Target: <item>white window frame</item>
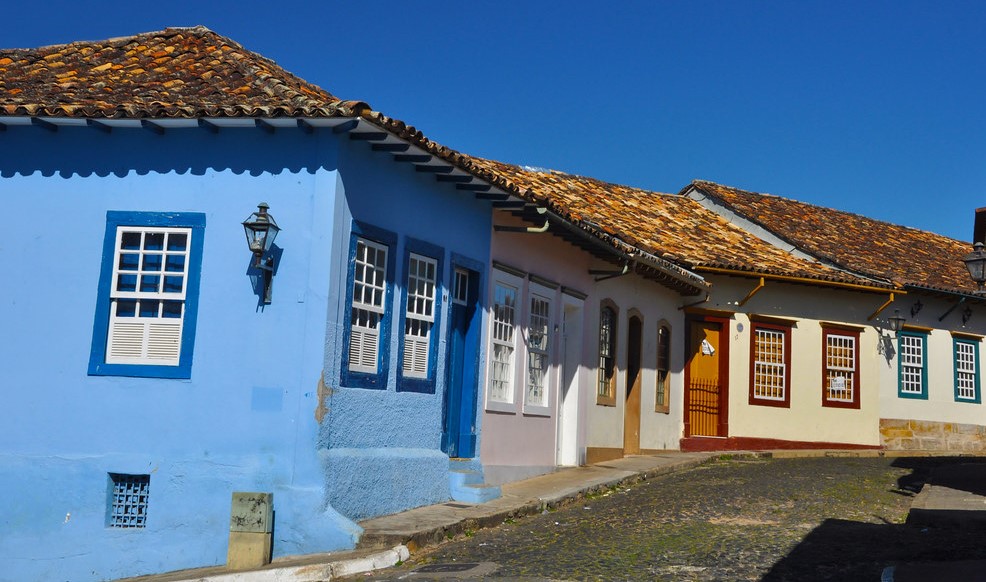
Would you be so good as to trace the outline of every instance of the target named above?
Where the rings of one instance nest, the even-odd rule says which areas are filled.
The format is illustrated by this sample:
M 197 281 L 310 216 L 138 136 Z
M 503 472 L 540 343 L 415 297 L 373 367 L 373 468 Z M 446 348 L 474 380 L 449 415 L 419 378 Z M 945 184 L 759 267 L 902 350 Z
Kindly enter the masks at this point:
M 859 388 L 858 368 L 859 358 L 859 348 L 857 336 L 835 330 L 829 330 L 825 335 L 824 357 L 825 381 L 824 385 L 825 393 L 824 403 L 835 403 L 835 405 L 851 405 L 859 402 L 857 396 Z M 830 358 L 829 349 L 850 349 L 850 365 L 837 365 L 830 362 L 835 356 Z M 844 384 L 843 388 L 833 387 L 833 380 L 843 379 Z M 840 391 L 845 394 L 841 396 L 832 396 L 835 391 Z M 841 342 L 841 346 L 833 344 L 833 340 Z M 843 363 L 846 358 L 837 358 Z
M 978 360 L 979 341 L 960 339 L 953 339 L 955 367 L 955 401 L 960 402 L 969 402 L 976 403 L 980 401 L 978 378 L 980 373 L 977 368 Z M 972 392 L 967 395 L 962 392 Z
M 753 367 L 752 398 L 756 401 L 765 401 L 785 402 L 788 388 L 787 383 L 787 337 L 790 331 L 764 326 L 750 325 L 754 332 L 753 343 Z M 779 353 L 779 361 L 774 361 Z M 773 350 L 761 348 L 774 348 Z
M 434 330 L 436 299 L 438 284 L 438 262 L 435 258 L 409 252 L 406 285 L 406 302 L 402 373 L 405 378 L 427 379 L 429 375 L 432 337 Z M 424 267 L 424 274 L 419 270 Z M 427 275 L 430 268 L 430 277 Z
M 178 366 L 180 361 L 186 306 L 186 296 L 192 245 L 193 229 L 187 227 L 129 226 L 117 226 L 113 258 L 112 278 L 110 284 L 110 310 L 105 362 L 111 364 Z M 162 248 L 158 250 L 145 249 L 146 237 L 150 234 L 162 234 Z M 138 234 L 140 238 L 139 249 L 122 249 L 123 237 L 127 234 Z M 172 235 L 185 236 L 184 250 L 168 251 L 168 241 Z M 163 290 L 166 278 L 181 278 L 181 292 L 167 292 Z M 135 255 L 139 264 L 133 269 L 124 269 L 121 265 L 122 255 Z M 135 291 L 123 290 L 119 288 L 122 277 L 135 277 Z M 168 271 L 168 257 L 181 257 L 182 270 Z M 157 269 L 147 267 L 146 260 L 148 256 L 160 256 L 160 263 Z M 179 306 L 179 315 L 165 318 L 167 304 Z M 136 312 L 131 316 L 119 315 L 124 304 L 133 304 Z M 142 315 L 145 303 L 156 304 L 155 316 Z M 141 290 L 145 280 L 149 282 L 155 276 L 158 280 L 153 291 Z
M 554 312 L 556 304 L 554 290 L 539 284 L 531 282 L 528 287 L 528 292 L 524 303 L 527 308 L 525 329 L 526 359 L 524 374 L 524 414 L 550 416 L 552 399 L 555 392 L 557 366 L 554 365 L 553 353 L 555 349 L 555 327 L 556 317 Z M 532 385 L 534 368 L 538 361 L 542 363 L 541 378 L 542 384 L 540 397 L 536 396 L 536 386 Z M 537 336 L 534 330 L 534 325 L 543 325 L 544 342 L 543 346 L 535 345 L 534 340 Z M 543 303 L 544 311 L 540 314 L 535 312 L 535 302 Z
M 491 284 L 489 323 L 488 365 L 486 399 L 486 409 L 504 412 L 516 412 L 517 390 L 520 371 L 517 361 L 523 361 L 518 357 L 519 351 L 518 347 L 523 331 L 520 327 L 523 315 L 524 280 L 511 274 L 494 269 Z M 498 289 L 503 289 L 505 293 L 513 292 L 513 309 L 509 310 L 507 305 L 499 305 Z
M 899 348 L 898 363 L 900 367 L 898 388 L 900 396 L 914 398 L 927 398 L 927 388 L 925 384 L 926 358 L 926 335 L 917 333 L 903 333 L 899 334 Z
M 379 373 L 381 345 L 387 305 L 387 271 L 390 249 L 388 245 L 358 236 L 356 242 L 353 270 L 353 281 L 351 289 L 349 355 L 348 368 L 350 372 L 373 374 Z M 360 257 L 360 245 L 382 253 L 382 264 L 372 263 Z M 370 302 L 364 300 L 368 289 L 372 293 Z M 380 294 L 379 306 L 375 301 L 376 293 Z M 366 278 L 370 271 L 375 275 L 372 279 Z M 361 265 L 363 272 L 362 279 L 358 277 Z M 357 298 L 357 288 L 362 291 Z M 368 340 L 373 340 L 372 346 Z

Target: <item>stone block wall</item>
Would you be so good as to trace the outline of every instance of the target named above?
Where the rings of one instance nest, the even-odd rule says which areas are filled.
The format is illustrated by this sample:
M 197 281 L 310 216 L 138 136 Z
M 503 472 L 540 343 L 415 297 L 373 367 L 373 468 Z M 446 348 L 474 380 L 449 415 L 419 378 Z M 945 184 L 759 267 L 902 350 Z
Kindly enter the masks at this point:
M 881 444 L 885 450 L 947 451 L 962 452 L 986 452 L 986 426 L 979 425 L 930 421 L 891 419 L 880 419 Z

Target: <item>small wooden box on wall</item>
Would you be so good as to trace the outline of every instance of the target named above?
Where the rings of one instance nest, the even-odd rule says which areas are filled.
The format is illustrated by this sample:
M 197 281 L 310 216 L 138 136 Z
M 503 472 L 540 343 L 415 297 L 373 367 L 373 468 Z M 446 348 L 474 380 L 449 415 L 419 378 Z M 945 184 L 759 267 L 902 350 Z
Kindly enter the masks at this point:
M 232 496 L 229 541 L 227 557 L 227 568 L 233 570 L 242 570 L 256 568 L 269 564 L 271 560 L 273 519 L 273 494 L 257 492 L 233 492 Z

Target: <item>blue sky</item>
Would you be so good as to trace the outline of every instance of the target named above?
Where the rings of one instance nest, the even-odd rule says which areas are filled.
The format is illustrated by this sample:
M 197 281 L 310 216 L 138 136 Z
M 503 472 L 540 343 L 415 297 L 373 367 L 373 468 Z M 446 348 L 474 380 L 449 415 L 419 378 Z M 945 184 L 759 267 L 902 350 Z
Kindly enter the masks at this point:
M 10 48 L 109 38 L 177 26 L 204 25 L 273 60 L 290 71 L 344 99 L 357 99 L 417 127 L 435 141 L 468 153 L 514 163 L 551 168 L 664 192 L 677 192 L 695 177 L 841 209 L 970 240 L 974 208 L 986 205 L 986 2 L 701 1 L 553 2 L 526 1 L 334 2 L 173 1 L 159 4 L 116 1 L 81 3 L 56 0 L 41 10 L 31 3 L 16 2 L 4 10 L 7 23 L 0 45 Z

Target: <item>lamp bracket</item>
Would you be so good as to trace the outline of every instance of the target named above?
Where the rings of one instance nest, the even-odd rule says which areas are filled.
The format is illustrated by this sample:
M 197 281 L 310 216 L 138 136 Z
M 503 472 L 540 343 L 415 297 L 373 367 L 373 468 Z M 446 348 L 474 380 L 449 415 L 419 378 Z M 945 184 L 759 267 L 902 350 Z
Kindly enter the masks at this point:
M 954 304 L 942 315 L 938 319 L 939 322 L 943 321 L 950 313 L 965 302 L 967 298 L 963 296 Z

